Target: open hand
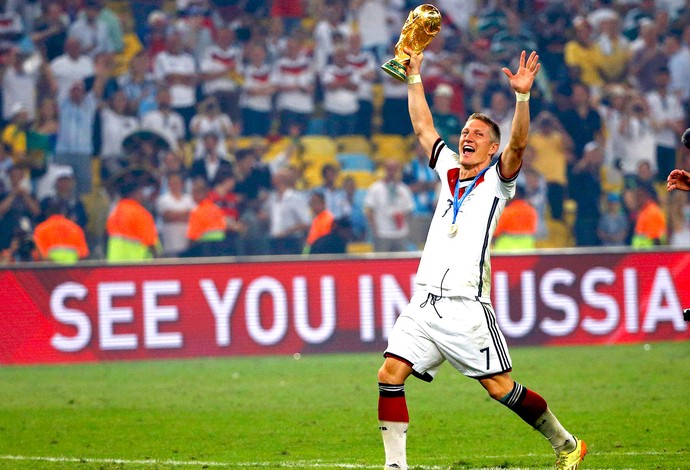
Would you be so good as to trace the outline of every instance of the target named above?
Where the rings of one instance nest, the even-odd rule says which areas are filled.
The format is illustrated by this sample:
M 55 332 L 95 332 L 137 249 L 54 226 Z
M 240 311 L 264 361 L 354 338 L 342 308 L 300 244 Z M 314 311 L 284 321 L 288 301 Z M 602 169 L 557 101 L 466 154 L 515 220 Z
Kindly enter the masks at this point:
M 540 68 L 540 64 L 538 61 L 539 57 L 534 50 L 526 61 L 526 52 L 522 50 L 520 57 L 518 71 L 514 74 L 507 68 L 503 66 L 502 70 L 508 78 L 512 89 L 516 92 L 521 93 L 525 93 L 529 92 L 533 84 L 535 78 Z

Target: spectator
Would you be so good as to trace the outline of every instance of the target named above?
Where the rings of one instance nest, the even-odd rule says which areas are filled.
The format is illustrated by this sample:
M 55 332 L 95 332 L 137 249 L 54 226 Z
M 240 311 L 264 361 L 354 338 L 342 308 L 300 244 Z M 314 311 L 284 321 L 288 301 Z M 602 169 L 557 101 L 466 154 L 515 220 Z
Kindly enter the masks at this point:
M 358 189 L 354 178 L 350 175 L 343 178 L 342 187 L 345 192 L 348 203 L 352 209 L 348 218 L 350 222 L 351 226 L 350 234 L 353 241 L 364 241 L 367 235 L 367 219 L 364 210 L 364 198 L 367 191 Z
M 434 126 L 443 140 L 450 143 L 455 147 L 459 141 L 459 138 L 462 127 L 458 115 L 451 110 L 451 105 L 455 93 L 450 85 L 441 82 L 435 89 L 433 95 L 433 104 L 432 111 Z
M 348 60 L 349 65 L 357 71 L 358 83 L 358 110 L 356 120 L 356 133 L 370 138 L 372 131 L 372 117 L 374 113 L 373 100 L 373 87 L 378 78 L 378 67 L 373 54 L 361 47 L 361 34 L 353 33 L 350 37 Z
M 277 171 L 273 176 L 273 184 L 274 190 L 270 193 L 266 203 L 266 210 L 270 216 L 270 241 L 271 253 L 275 255 L 292 254 L 300 254 L 304 245 L 306 231 L 308 230 L 311 219 L 309 213 L 309 207 L 303 196 L 294 189 L 295 179 L 288 167 Z
M 304 53 L 302 40 L 299 34 L 294 33 L 287 40 L 285 53 L 273 64 L 272 79 L 278 88 L 275 105 L 280 117 L 279 133 L 283 135 L 290 135 L 291 128 L 295 127 L 299 130 L 299 134 L 303 134 L 314 110 L 315 72 L 313 61 Z
M 52 161 L 55 154 L 55 148 L 59 127 L 57 103 L 53 98 L 49 97 L 43 99 L 38 107 L 37 116 L 32 125 L 32 133 L 35 141 L 44 143 L 45 147 L 43 147 L 46 161 Z
M 240 101 L 242 120 L 242 134 L 246 136 L 267 136 L 271 132 L 272 124 L 272 117 L 273 99 L 276 89 L 276 85 L 271 78 L 271 68 L 266 59 L 266 48 L 260 43 L 251 43 L 246 47 L 250 62 L 244 67 L 243 84 L 241 92 Z
M 655 77 L 660 67 L 668 65 L 668 58 L 663 51 L 659 40 L 657 28 L 653 21 L 645 18 L 640 22 L 638 38 L 631 47 L 632 51 L 632 57 L 630 61 L 630 74 L 635 85 L 639 90 L 645 93 L 652 90 L 655 86 Z
M 190 169 L 190 177 L 195 178 L 199 177 L 204 178 L 209 186 L 212 184 L 216 176 L 220 170 L 225 170 L 232 171 L 232 164 L 221 155 L 218 150 L 219 136 L 214 132 L 207 132 L 202 137 L 203 150 L 200 158 L 194 161 Z
M 232 168 L 224 168 L 218 171 L 214 179 L 213 188 L 207 197 L 220 208 L 226 221 L 226 230 L 224 255 L 237 255 L 237 244 L 238 236 L 246 231 L 246 226 L 240 221 L 239 206 L 239 198 L 235 190 L 236 183 Z
M 599 220 L 597 228 L 597 235 L 602 246 L 624 246 L 629 230 L 629 222 L 623 211 L 621 203 L 621 196 L 617 193 L 609 193 L 606 198 L 605 209 Z
M 624 153 L 621 162 L 621 168 L 626 185 L 634 185 L 636 180 L 639 166 L 642 161 L 646 161 L 650 163 L 653 174 L 657 173 L 656 160 L 656 139 L 651 123 L 648 103 L 644 98 L 635 91 L 629 97 L 626 103 L 625 113 L 621 122 L 621 134 L 624 144 Z
M 41 221 L 46 220 L 49 216 L 49 208 L 60 207 L 60 214 L 63 215 L 83 229 L 87 226 L 88 218 L 87 213 L 84 205 L 79 196 L 75 191 L 75 182 L 73 169 L 69 166 L 57 167 L 53 175 L 54 179 L 54 194 L 47 196 L 40 201 L 41 215 Z
M 690 77 L 690 48 L 687 44 L 683 44 L 680 34 L 671 31 L 665 38 L 663 45 L 664 51 L 668 58 L 668 66 L 670 77 L 670 82 L 668 86 L 670 92 L 678 97 L 684 105 L 690 104 L 690 80 L 687 79 Z
M 598 19 L 598 23 L 596 43 L 601 54 L 602 66 L 599 71 L 605 83 L 616 83 L 625 80 L 627 76 L 631 54 L 630 45 L 629 40 L 621 33 L 621 24 L 619 15 L 614 10 L 608 9 L 603 9 L 597 15 Z M 597 14 L 594 11 L 591 16 Z M 598 97 L 598 93 L 593 94 Z
M 287 37 L 286 35 L 284 22 L 282 18 L 273 16 L 269 19 L 268 30 L 266 34 L 264 42 L 266 49 L 269 64 L 275 63 L 279 58 L 283 56 L 286 50 L 288 38 L 297 31 L 297 28 L 289 29 Z M 275 5 L 278 2 L 274 2 Z
M 469 48 L 469 58 L 463 69 L 464 108 L 468 110 L 480 110 L 485 108 L 489 104 L 490 94 L 492 90 L 490 86 L 495 74 L 496 66 L 492 63 L 493 59 L 490 53 L 490 41 L 485 38 L 481 38 L 474 41 Z
M 11 122 L 2 130 L 1 143 L 7 147 L 12 155 L 15 162 L 25 161 L 27 151 L 27 135 L 30 125 L 28 115 L 28 111 L 22 103 L 16 102 L 11 112 Z
M 167 14 L 159 9 L 157 9 L 149 13 L 147 20 L 147 29 L 144 37 L 142 41 L 145 50 L 151 63 L 153 63 L 158 54 L 166 50 L 166 39 L 171 28 L 170 20 Z
M 368 189 L 364 203 L 364 209 L 373 238 L 375 252 L 408 251 L 409 223 L 409 217 L 414 208 L 414 201 L 410 188 L 401 181 L 401 166 L 399 162 L 392 160 L 384 162 L 384 177 L 371 185 Z
M 186 171 L 183 160 L 183 156 L 180 154 L 172 151 L 168 151 L 163 153 L 158 169 L 160 184 L 159 195 L 162 195 L 168 192 L 168 177 L 178 173 L 183 176 L 186 184 Z
M 389 52 L 388 47 L 390 39 L 394 32 L 390 27 L 391 17 L 390 5 L 376 0 L 357 0 L 351 2 L 350 6 L 353 12 L 354 20 L 358 30 L 357 35 L 361 35 L 361 49 L 372 54 L 377 64 L 386 62 Z
M 33 230 L 31 222 L 27 217 L 22 217 L 19 221 L 14 231 L 10 236 L 11 239 L 9 245 L 6 249 L 0 251 L 0 264 L 8 264 L 18 262 L 26 262 L 35 261 L 37 258 L 33 236 Z
M 605 156 L 605 166 L 610 169 L 615 169 L 619 167 L 621 161 L 625 154 L 625 140 L 622 134 L 623 127 L 622 123 L 626 114 L 626 107 L 629 91 L 624 85 L 618 84 L 607 86 L 598 108 L 601 120 L 604 127 L 602 134 Z
M 509 97 L 505 89 L 497 89 L 491 93 L 489 107 L 483 111 L 486 114 L 491 116 L 499 126 L 501 135 L 509 135 L 510 133 L 512 122 L 512 97 Z M 496 154 L 502 153 L 508 142 L 502 142 Z
M 524 50 L 529 51 L 537 50 L 537 42 L 533 32 L 527 28 L 516 11 L 508 10 L 506 14 L 506 27 L 494 35 L 491 42 L 491 50 L 498 61 L 502 63 L 507 63 L 514 57 L 519 56 L 520 52 Z
M 425 70 L 425 84 L 428 84 L 428 90 L 435 92 L 436 88 L 441 85 L 445 85 L 451 89 L 452 93 L 449 102 L 449 112 L 454 114 L 460 116 L 465 114 L 462 82 L 463 80 L 463 74 L 461 68 L 457 65 L 462 63 L 463 59 L 458 53 L 449 51 L 446 47 L 446 35 L 442 33 L 437 35 L 424 52 L 425 56 L 424 60 L 427 67 Z
M 572 141 L 572 148 L 573 158 L 570 162 L 569 168 L 582 157 L 585 145 L 592 141 L 601 141 L 602 125 L 601 117 L 593 105 L 591 99 L 591 94 L 588 88 L 582 84 L 575 83 L 572 87 L 572 96 L 571 98 L 572 108 L 561 113 L 558 117 L 563 127 L 568 133 Z
M 238 122 L 240 118 L 239 103 L 240 86 L 243 80 L 242 59 L 242 48 L 236 44 L 236 35 L 235 30 L 229 27 L 222 27 L 216 30 L 214 42 L 203 52 L 200 67 L 201 77 L 204 96 L 216 98 L 222 113 L 229 115 L 234 122 Z
M 339 218 L 349 215 L 352 209 L 347 199 L 345 191 L 337 186 L 337 182 L 340 171 L 339 167 L 335 164 L 327 163 L 322 167 L 321 172 L 323 184 L 314 190 L 322 194 L 325 199 L 326 208 L 333 214 L 334 218 Z
M 240 150 L 235 153 L 235 163 L 234 168 L 236 179 L 236 185 L 235 190 L 240 198 L 240 220 L 247 229 L 239 235 L 238 244 L 238 251 L 240 255 L 265 255 L 269 253 L 269 215 L 264 209 L 265 202 L 272 188 L 271 175 L 270 169 L 261 163 L 261 158 L 265 150 L 262 144 L 255 144 L 253 148 Z
M 226 230 L 227 225 L 225 217 L 221 209 L 208 198 L 209 187 L 206 181 L 202 178 L 195 178 L 192 184 L 192 196 L 197 206 L 191 211 L 189 219 L 189 228 L 187 234 L 190 244 L 188 249 L 179 254 L 183 257 L 198 257 L 219 256 L 224 254 Z
M 655 87 L 645 95 L 648 106 L 651 125 L 655 137 L 656 149 L 657 177 L 658 181 L 665 181 L 666 176 L 675 168 L 677 142 L 685 129 L 686 117 L 681 101 L 677 96 L 669 92 L 670 76 L 668 68 L 663 67 L 658 70 L 655 80 Z
M 51 61 L 50 66 L 51 71 L 57 86 L 57 97 L 59 102 L 68 96 L 71 88 L 75 82 L 82 82 L 87 78 L 93 76 L 95 72 L 94 63 L 93 59 L 82 52 L 80 41 L 74 37 L 66 39 L 64 46 L 64 53 Z
M 534 129 L 530 136 L 530 146 L 535 153 L 533 167 L 544 176 L 547 185 L 548 201 L 551 217 L 556 220 L 561 220 L 563 216 L 563 204 L 568 183 L 567 167 L 571 157 L 572 142 L 570 137 L 556 117 L 548 111 L 541 111 L 534 120 Z
M 335 48 L 334 39 L 337 35 L 344 38 L 350 37 L 351 29 L 346 19 L 344 2 L 335 1 L 324 4 L 323 10 L 323 17 L 317 21 L 316 25 L 313 32 L 315 65 L 318 70 L 323 70 Z
M 546 181 L 543 176 L 532 166 L 525 165 L 527 151 L 523 156 L 523 167 L 519 175 L 525 175 L 518 178 L 517 184 L 523 187 L 525 200 L 537 211 L 537 231 L 536 235 L 537 239 L 545 238 L 548 234 L 548 229 L 546 221 L 546 211 L 548 196 Z M 533 158 L 534 152 L 531 149 L 532 156 L 527 158 Z
M 22 220 L 25 220 L 24 225 L 29 227 L 29 236 L 31 233 L 32 221 L 36 219 L 40 214 L 40 207 L 38 203 L 27 188 L 24 182 L 26 170 L 25 166 L 19 165 L 14 165 L 8 169 L 9 188 L 0 194 L 0 250 L 8 249 L 15 236 L 22 230 L 27 231 L 21 227 Z
M 142 128 L 151 130 L 161 134 L 167 140 L 171 147 L 175 151 L 184 147 L 185 143 L 186 129 L 183 117 L 177 112 L 172 109 L 170 92 L 167 88 L 163 87 L 157 91 L 156 97 L 158 108 L 150 111 L 145 114 L 142 119 Z
M 126 137 L 135 131 L 140 127 L 139 120 L 127 112 L 128 102 L 124 91 L 117 91 L 111 97 L 109 101 L 109 105 L 101 108 L 100 113 L 100 127 L 101 133 L 100 140 L 101 148 L 100 146 L 101 169 L 104 179 L 108 178 L 119 171 L 126 166 L 123 144 Z
M 329 63 L 321 69 L 321 84 L 324 90 L 323 107 L 326 113 L 326 133 L 332 137 L 357 134 L 357 115 L 359 107 L 358 93 L 360 80 L 358 70 L 348 62 L 348 50 L 342 41 L 334 43 Z
M 92 0 L 97 2 L 100 6 L 100 10 L 98 20 L 105 23 L 108 38 L 113 48 L 113 53 L 118 54 L 123 52 L 124 48 L 124 39 L 122 23 L 118 15 L 109 5 L 105 0 Z
M 195 159 L 201 158 L 204 152 L 203 136 L 208 133 L 214 133 L 218 138 L 216 151 L 222 157 L 227 156 L 227 139 L 236 134 L 233 122 L 229 116 L 221 111 L 218 101 L 213 97 L 208 98 L 199 105 L 199 113 L 192 118 L 190 125 L 190 130 L 196 141 Z
M 74 82 L 67 96 L 60 101 L 59 132 L 57 138 L 55 163 L 73 166 L 76 178 L 78 191 L 83 194 L 91 192 L 92 182 L 92 173 L 91 160 L 94 153 L 93 139 L 94 135 L 94 125 L 97 107 L 97 96 L 103 85 L 103 78 L 100 74 L 93 91 L 87 93 L 83 81 Z
M 167 185 L 168 191 L 157 198 L 156 203 L 156 212 L 160 218 L 160 224 L 162 240 L 163 254 L 170 257 L 176 256 L 188 247 L 188 241 L 187 237 L 189 217 L 192 210 L 196 205 L 191 195 L 184 191 L 184 178 L 182 174 L 178 172 L 176 173 L 171 173 L 167 175 Z
M 420 143 L 417 141 L 414 146 L 414 156 L 410 162 L 404 167 L 402 179 L 403 183 L 407 185 L 412 192 L 415 204 L 410 220 L 410 236 L 411 240 L 416 246 L 420 246 L 425 242 L 435 207 L 436 196 L 436 192 L 439 182 L 439 178 L 436 172 L 431 169 L 429 165 L 429 159 Z
M 157 85 L 154 77 L 149 70 L 149 60 L 145 51 L 140 51 L 131 58 L 128 72 L 117 77 L 118 87 L 125 95 L 128 101 L 128 112 L 140 118 L 150 111 L 155 110 L 158 106 L 156 100 Z
M 602 190 L 601 178 L 604 155 L 603 149 L 597 142 L 591 142 L 585 146 L 585 152 L 582 158 L 573 166 L 569 181 L 570 195 L 577 205 L 574 233 L 577 246 L 594 246 L 598 245 L 599 240 L 593 228 L 598 226 L 600 218 L 600 205 Z
M 513 198 L 506 206 L 497 224 L 494 235 L 495 242 L 494 247 L 496 251 L 508 252 L 512 251 L 533 250 L 536 246 L 536 238 L 538 227 L 538 215 L 536 210 L 525 199 L 525 194 L 522 186 L 516 186 L 515 194 Z
M 335 219 L 332 224 L 332 228 L 330 232 L 316 239 L 310 247 L 310 254 L 343 254 L 347 252 L 347 243 L 352 239 L 351 224 L 347 217 L 342 218 Z
M 148 23 L 150 15 L 156 11 L 160 12 L 163 4 L 163 0 L 131 0 L 130 5 L 134 26 L 134 30 L 140 42 L 145 43 L 148 31 Z
M 62 54 L 67 36 L 67 32 L 70 24 L 69 17 L 66 15 L 61 2 L 43 2 L 41 15 L 37 18 L 31 38 L 34 44 L 43 54 L 47 62 L 50 62 Z
M 407 110 L 407 84 L 392 78 L 385 74 L 382 79 L 383 91 L 383 103 L 381 112 L 382 122 L 380 132 L 384 134 L 397 134 L 407 136 L 413 133 L 412 125 Z
M 37 225 L 34 231 L 34 239 L 40 259 L 60 264 L 74 264 L 80 259 L 88 257 L 89 251 L 83 229 L 73 221 L 66 216 L 67 206 L 60 201 L 54 200 L 46 209 L 46 220 Z
M 93 58 L 100 53 L 115 53 L 115 47 L 109 35 L 108 23 L 99 18 L 102 7 L 99 0 L 86 0 L 83 8 L 77 20 L 70 25 L 68 32 L 68 37 L 77 39 L 80 43 L 83 53 Z
M 565 44 L 564 49 L 564 60 L 567 67 L 575 69 L 579 71 L 578 78 L 581 83 L 590 88 L 590 91 L 597 95 L 599 89 L 603 86 L 604 82 L 601 74 L 601 70 L 604 66 L 603 59 L 599 48 L 593 40 L 593 34 L 591 25 L 588 20 L 581 16 L 577 16 L 573 20 L 574 37 Z
M 185 50 L 190 52 L 198 64 L 201 60 L 204 52 L 213 42 L 213 36 L 214 22 L 210 15 L 208 15 L 208 3 L 202 3 L 196 2 L 196 4 L 191 4 L 182 14 L 178 14 L 173 26 L 174 34 L 180 34 L 182 45 Z M 218 21 L 217 25 L 222 27 L 223 23 Z
M 310 196 L 309 203 L 313 217 L 303 251 L 304 254 L 309 254 L 313 243 L 318 239 L 330 233 L 332 229 L 334 221 L 334 215 L 326 208 L 325 195 L 319 191 L 313 191 Z
M 639 211 L 635 225 L 631 246 L 637 249 L 649 248 L 666 243 L 666 218 L 663 211 L 658 204 L 656 192 L 653 187 L 646 185 L 639 185 L 636 190 Z
M 162 250 L 158 233 L 153 216 L 144 206 L 149 189 L 156 183 L 151 174 L 144 170 L 138 169 L 128 169 L 116 178 L 114 183 L 121 197 L 108 217 L 106 227 L 108 235 L 107 252 L 107 260 L 112 263 L 142 261 L 157 257 Z
M 185 137 L 191 137 L 188 131 L 189 124 L 195 112 L 197 76 L 197 66 L 194 56 L 184 51 L 181 34 L 177 32 L 171 32 L 166 39 L 166 50 L 156 55 L 153 64 L 153 73 L 157 80 L 170 90 L 170 102 L 171 108 L 182 116 L 185 124 Z
M 33 121 L 36 115 L 37 105 L 38 86 L 39 80 L 43 80 L 52 86 L 55 86 L 48 66 L 41 61 L 38 66 L 34 66 L 33 61 L 39 57 L 31 56 L 12 47 L 8 60 L 9 64 L 4 69 L 2 76 L 2 119 L 8 121 L 12 119 L 12 111 L 20 107 L 26 110 L 28 121 Z M 49 94 L 56 91 L 47 90 Z

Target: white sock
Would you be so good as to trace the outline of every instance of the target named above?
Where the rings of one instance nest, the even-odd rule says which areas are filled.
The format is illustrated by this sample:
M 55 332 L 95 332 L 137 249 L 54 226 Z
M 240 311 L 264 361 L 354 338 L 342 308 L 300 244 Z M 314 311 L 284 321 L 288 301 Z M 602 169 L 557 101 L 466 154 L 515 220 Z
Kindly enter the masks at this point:
M 406 454 L 406 434 L 408 426 L 408 422 L 379 421 L 380 429 L 382 434 L 385 452 L 386 465 L 396 464 L 402 469 L 407 469 Z
M 575 449 L 575 440 L 571 434 L 565 429 L 551 411 L 548 408 L 537 420 L 534 427 L 537 430 L 550 442 L 557 455 L 564 450 L 569 452 Z

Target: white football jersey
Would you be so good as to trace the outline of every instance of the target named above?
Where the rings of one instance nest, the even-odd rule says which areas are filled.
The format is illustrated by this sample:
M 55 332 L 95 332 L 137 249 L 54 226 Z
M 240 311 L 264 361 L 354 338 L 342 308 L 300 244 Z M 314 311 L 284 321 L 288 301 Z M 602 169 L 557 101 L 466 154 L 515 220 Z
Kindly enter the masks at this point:
M 421 289 L 443 297 L 466 297 L 489 302 L 491 281 L 490 250 L 491 241 L 499 218 L 507 202 L 514 195 L 516 175 L 509 179 L 501 177 L 498 163 L 492 162 L 488 170 L 478 178 L 475 186 L 460 206 L 456 219 L 457 233 L 451 237 L 449 233 L 452 224 L 454 191 L 460 168 L 459 157 L 439 138 L 434 145 L 429 165 L 439 174 L 442 186 L 416 276 L 416 285 Z M 460 180 L 459 201 L 474 178 Z

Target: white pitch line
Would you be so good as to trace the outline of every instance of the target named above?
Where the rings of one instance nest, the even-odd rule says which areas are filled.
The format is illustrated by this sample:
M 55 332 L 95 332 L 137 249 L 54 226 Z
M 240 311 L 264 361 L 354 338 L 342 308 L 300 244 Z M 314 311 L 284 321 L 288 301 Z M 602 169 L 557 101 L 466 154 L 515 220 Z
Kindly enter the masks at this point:
M 220 462 L 216 461 L 178 460 L 99 458 L 10 455 L 0 455 L 0 460 L 63 463 L 73 463 L 116 464 L 145 466 L 200 467 L 249 468 L 317 468 L 358 469 L 380 469 L 381 465 L 339 463 L 335 462 L 326 462 L 322 460 L 307 461 L 261 462 Z M 669 455 L 688 454 L 690 452 L 682 450 L 674 452 L 648 451 L 620 452 L 592 452 L 592 455 L 613 456 L 617 455 L 624 456 Z M 525 454 L 472 456 L 476 458 L 496 460 L 500 459 L 533 457 L 548 458 L 550 454 L 529 453 Z M 446 466 L 430 465 L 413 465 L 417 468 L 424 470 L 444 470 L 450 468 Z M 495 467 L 476 468 L 476 470 L 499 470 Z M 511 470 L 528 470 L 517 466 Z

